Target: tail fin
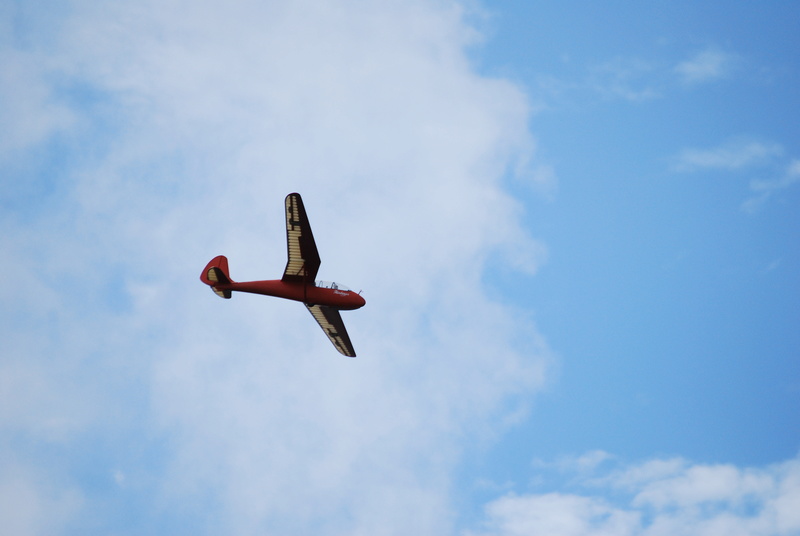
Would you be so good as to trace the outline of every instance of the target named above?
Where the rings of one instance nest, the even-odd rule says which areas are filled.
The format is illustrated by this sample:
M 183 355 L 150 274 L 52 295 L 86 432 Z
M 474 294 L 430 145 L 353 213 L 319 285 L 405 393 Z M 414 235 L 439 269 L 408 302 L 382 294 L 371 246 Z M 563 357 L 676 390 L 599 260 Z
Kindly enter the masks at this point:
M 229 275 L 228 262 L 226 257 L 220 255 L 211 260 L 207 265 L 201 274 L 200 278 L 202 282 L 210 286 L 217 295 L 223 298 L 231 299 L 231 289 L 219 288 L 232 283 Z

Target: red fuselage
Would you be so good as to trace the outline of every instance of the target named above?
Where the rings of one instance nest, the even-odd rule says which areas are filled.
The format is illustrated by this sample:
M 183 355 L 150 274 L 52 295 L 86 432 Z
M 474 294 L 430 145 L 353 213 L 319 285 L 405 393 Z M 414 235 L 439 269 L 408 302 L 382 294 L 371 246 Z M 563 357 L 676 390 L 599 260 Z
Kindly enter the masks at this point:
M 262 281 L 219 283 L 213 283 L 214 288 L 221 290 L 227 290 L 251 293 L 278 297 L 303 302 L 310 305 L 321 305 L 333 307 L 343 310 L 352 310 L 357 309 L 365 305 L 365 299 L 357 293 L 349 290 L 327 288 L 295 282 L 287 282 L 280 280 L 266 280 Z

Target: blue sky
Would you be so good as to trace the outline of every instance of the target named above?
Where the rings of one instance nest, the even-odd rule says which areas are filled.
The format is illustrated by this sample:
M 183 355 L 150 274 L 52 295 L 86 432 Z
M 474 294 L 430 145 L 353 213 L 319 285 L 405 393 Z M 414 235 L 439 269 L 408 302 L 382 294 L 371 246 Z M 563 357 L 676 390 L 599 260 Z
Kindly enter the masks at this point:
M 797 353 L 798 239 L 797 191 L 792 186 L 798 151 L 796 126 L 791 119 L 798 73 L 790 66 L 797 58 L 796 7 L 785 4 L 721 9 L 722 4 L 676 3 L 671 7 L 628 7 L 622 15 L 613 7 L 589 9 L 563 5 L 556 14 L 524 3 L 497 14 L 488 46 L 480 52 L 489 69 L 520 81 L 542 108 L 531 120 L 541 157 L 558 177 L 557 191 L 549 202 L 530 201 L 528 223 L 550 249 L 550 258 L 524 294 L 550 344 L 564 358 L 560 387 L 542 398 L 549 411 L 537 411 L 533 418 L 554 440 L 537 439 L 551 456 L 569 444 L 579 451 L 599 441 L 615 452 L 638 458 L 660 450 L 718 462 L 761 463 L 793 455 L 798 445 Z M 560 426 L 566 416 L 579 426 Z
M 12 534 L 451 534 L 461 536 L 727 534 L 800 535 L 800 355 L 800 214 L 800 151 L 797 121 L 800 8 L 791 3 L 678 2 L 662 5 L 505 2 L 232 2 L 222 8 L 213 3 L 141 0 L 124 4 L 9 2 L 0 7 L 0 225 L 6 268 L 0 311 L 4 346 L 0 363 L 0 514 Z M 216 254 L 228 255 L 234 280 L 277 278 L 286 262 L 282 198 L 293 190 L 303 195 L 323 262 L 319 277 L 363 290 L 368 306 L 343 316 L 360 357 L 343 360 L 300 305 L 251 295 L 220 301 L 198 281 L 199 270 Z

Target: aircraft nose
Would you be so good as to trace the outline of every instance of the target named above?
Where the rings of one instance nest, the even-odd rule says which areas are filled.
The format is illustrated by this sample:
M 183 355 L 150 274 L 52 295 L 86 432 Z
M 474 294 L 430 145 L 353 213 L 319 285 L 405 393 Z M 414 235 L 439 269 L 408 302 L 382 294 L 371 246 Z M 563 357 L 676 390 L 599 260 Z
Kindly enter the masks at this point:
M 364 298 L 359 294 L 356 294 L 355 297 L 356 308 L 359 308 L 364 306 L 366 302 Z

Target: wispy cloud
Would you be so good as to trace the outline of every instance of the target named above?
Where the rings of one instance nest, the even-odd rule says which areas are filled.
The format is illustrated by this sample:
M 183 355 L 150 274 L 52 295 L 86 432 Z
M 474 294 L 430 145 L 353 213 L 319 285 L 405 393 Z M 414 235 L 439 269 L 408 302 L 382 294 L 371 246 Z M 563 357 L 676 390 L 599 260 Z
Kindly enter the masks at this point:
M 742 468 L 731 465 L 714 465 L 694 464 L 680 458 L 651 460 L 643 463 L 625 466 L 588 476 L 581 471 L 585 493 L 551 493 L 509 494 L 486 505 L 486 530 L 479 533 L 483 536 L 528 536 L 536 534 L 547 534 L 555 536 L 602 535 L 609 536 L 644 536 L 660 534 L 692 534 L 700 536 L 714 536 L 724 534 L 740 534 L 744 536 L 791 535 L 800 532 L 800 515 L 795 507 L 800 497 L 800 458 L 761 468 Z
M 653 99 L 660 96 L 660 91 L 654 86 L 654 79 L 655 69 L 649 62 L 635 58 L 616 58 L 612 60 L 592 68 L 590 74 L 590 83 L 595 90 L 606 96 L 620 98 L 631 101 L 640 101 Z
M 585 453 L 579 456 L 563 456 L 552 462 L 540 459 L 536 459 L 532 462 L 532 466 L 538 469 L 554 469 L 562 473 L 572 473 L 585 474 L 596 471 L 599 466 L 615 458 L 609 453 L 601 450 L 593 450 Z
M 677 83 L 686 86 L 694 86 L 707 82 L 728 77 L 732 74 L 737 63 L 737 56 L 724 51 L 717 47 L 710 47 L 675 65 L 674 60 L 656 56 L 646 57 L 622 55 L 588 66 L 580 79 L 551 75 L 539 75 L 536 80 L 537 84 L 535 92 L 540 100 L 537 106 L 541 109 L 547 109 L 554 104 L 577 98 L 587 91 L 600 95 L 606 99 L 620 99 L 632 102 L 645 102 L 665 97 L 675 90 Z
M 21 535 L 54 534 L 62 532 L 64 526 L 77 516 L 84 506 L 84 494 L 76 487 L 64 487 L 57 481 L 40 468 L 30 466 L 14 454 L 3 448 L 3 456 L 0 462 L 0 511 L 3 515 L 4 533 Z
M 674 71 L 684 83 L 691 84 L 696 84 L 706 82 L 725 77 L 730 74 L 735 64 L 735 56 L 720 49 L 715 47 L 710 47 L 700 52 L 675 66 Z
M 783 147 L 778 144 L 747 140 L 734 140 L 723 145 L 708 149 L 684 149 L 675 159 L 674 168 L 678 171 L 687 172 L 710 169 L 736 170 L 762 163 L 783 153 Z
M 0 49 L 0 104 L 0 120 L 3 127 L 0 131 L 0 161 L 6 167 L 17 160 L 23 151 L 57 133 L 65 130 L 71 126 L 76 119 L 75 115 L 54 93 L 54 87 L 45 79 L 45 75 L 37 65 L 44 59 L 35 52 L 10 49 Z
M 673 170 L 680 172 L 698 172 L 706 170 L 717 170 L 722 172 L 756 174 L 761 177 L 768 176 L 777 177 L 769 179 L 759 178 L 750 180 L 749 188 L 753 195 L 743 202 L 741 207 L 745 212 L 753 213 L 759 210 L 772 197 L 779 192 L 787 189 L 800 181 L 800 161 L 793 159 L 786 161 L 781 144 L 738 139 L 710 149 L 685 149 L 673 159 Z
M 744 202 L 742 206 L 743 210 L 750 213 L 757 211 L 775 194 L 792 186 L 800 181 L 800 160 L 793 160 L 788 167 L 782 176 L 776 179 L 768 180 L 753 180 L 750 184 L 750 189 L 754 192 L 754 196 Z

